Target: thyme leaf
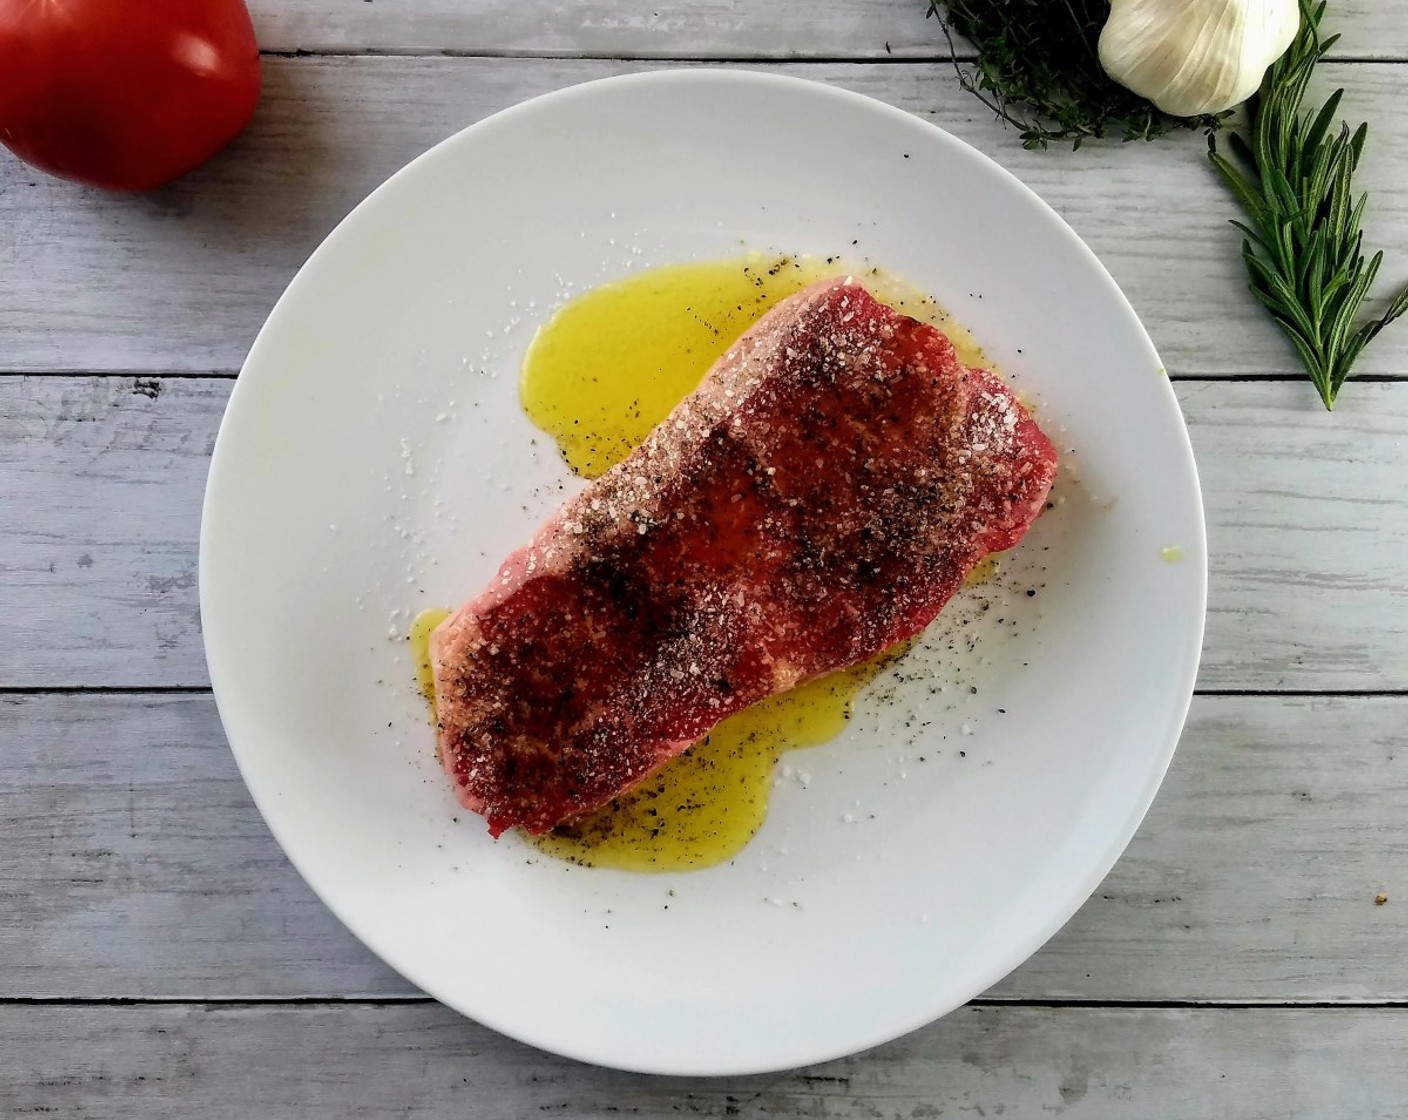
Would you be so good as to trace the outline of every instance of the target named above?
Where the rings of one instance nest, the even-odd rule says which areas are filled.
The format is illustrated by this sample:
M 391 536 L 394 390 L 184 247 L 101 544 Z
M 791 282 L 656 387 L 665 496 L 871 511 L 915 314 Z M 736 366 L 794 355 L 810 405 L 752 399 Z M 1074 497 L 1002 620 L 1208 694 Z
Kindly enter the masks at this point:
M 928 16 L 940 20 L 961 84 L 1005 121 L 1018 129 L 1025 148 L 1045 150 L 1053 143 L 1069 143 L 1078 150 L 1085 140 L 1116 136 L 1126 140 L 1150 140 L 1176 129 L 1216 128 L 1225 115 L 1173 118 L 1107 76 L 1098 59 L 1098 37 L 1109 13 L 1109 0 L 929 0 Z M 966 37 L 977 50 L 976 70 L 967 69 L 958 59 L 952 33 Z

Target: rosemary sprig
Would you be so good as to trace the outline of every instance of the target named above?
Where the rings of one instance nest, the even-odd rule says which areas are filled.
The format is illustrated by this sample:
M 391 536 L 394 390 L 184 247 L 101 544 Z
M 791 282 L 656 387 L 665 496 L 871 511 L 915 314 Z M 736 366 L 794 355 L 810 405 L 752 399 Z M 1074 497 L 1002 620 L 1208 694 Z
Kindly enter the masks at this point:
M 1360 309 L 1383 262 L 1381 250 L 1365 263 L 1361 222 L 1368 196 L 1352 194 L 1352 179 L 1366 141 L 1367 125 L 1330 131 L 1344 92 L 1337 89 L 1316 113 L 1300 113 L 1313 70 L 1339 37 L 1320 38 L 1319 25 L 1327 4 L 1301 0 L 1302 25 L 1288 52 L 1268 70 L 1261 92 L 1248 106 L 1250 143 L 1234 133 L 1228 145 L 1245 169 L 1240 169 L 1217 151 L 1215 137 L 1209 138 L 1210 158 L 1247 214 L 1248 222 L 1231 222 L 1245 235 L 1242 252 L 1252 291 L 1294 346 L 1327 409 L 1332 409 L 1339 391 L 1365 346 L 1408 308 L 1408 287 L 1399 293 L 1380 317 L 1358 322 Z
M 1118 135 L 1125 140 L 1150 140 L 1178 128 L 1217 127 L 1221 117 L 1173 118 L 1108 77 L 1098 61 L 1098 36 L 1109 14 L 1109 0 L 929 0 L 927 15 L 940 20 L 962 87 L 976 96 L 1000 118 L 1019 129 L 1024 148 L 1046 150 L 1052 142 L 1070 142 L 1077 150 L 1086 139 Z M 959 64 L 950 28 L 970 40 L 977 51 L 976 72 Z

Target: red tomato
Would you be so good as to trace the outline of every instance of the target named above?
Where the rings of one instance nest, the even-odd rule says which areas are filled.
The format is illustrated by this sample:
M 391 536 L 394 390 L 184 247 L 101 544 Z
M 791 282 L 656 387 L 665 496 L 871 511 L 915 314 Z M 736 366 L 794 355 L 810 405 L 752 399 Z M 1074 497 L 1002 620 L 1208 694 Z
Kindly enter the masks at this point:
M 245 0 L 0 0 L 0 140 L 24 161 L 55 175 L 111 189 L 142 190 L 157 187 L 195 168 L 227 144 L 248 122 L 261 90 L 258 48 Z

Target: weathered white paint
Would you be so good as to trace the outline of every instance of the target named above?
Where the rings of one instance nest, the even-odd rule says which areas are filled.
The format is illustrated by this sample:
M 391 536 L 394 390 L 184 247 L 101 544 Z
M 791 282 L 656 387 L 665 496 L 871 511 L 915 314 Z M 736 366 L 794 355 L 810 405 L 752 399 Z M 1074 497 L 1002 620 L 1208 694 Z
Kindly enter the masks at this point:
M 195 589 L 195 538 L 205 468 L 228 381 L 67 375 L 233 371 L 291 273 L 339 218 L 384 177 L 435 141 L 525 96 L 648 65 L 610 59 L 832 59 L 770 67 L 855 88 L 929 117 L 1003 161 L 1045 196 L 1095 248 L 1137 305 L 1174 375 L 1294 374 L 1295 363 L 1243 290 L 1228 200 L 1205 168 L 1201 139 L 1028 154 L 933 61 L 944 45 L 921 0 L 567 0 L 553 4 L 499 0 L 253 0 L 264 49 L 426 56 L 266 59 L 267 95 L 252 128 L 229 151 L 183 182 L 147 197 L 110 196 L 45 179 L 0 152 L 0 372 L 45 375 L 0 378 L 0 687 L 204 685 Z M 676 1082 L 595 1071 L 530 1051 L 424 1002 L 350 937 L 297 878 L 259 820 L 234 769 L 208 694 L 0 694 L 0 1114 L 99 1117 L 598 1117 L 603 1115 L 934 1119 L 939 1116 L 1397 1119 L 1408 1096 L 1405 1007 L 1228 1008 L 976 1007 L 870 1054 L 804 1073 L 736 1082 Z M 1408 696 L 1200 696 L 1170 778 L 1131 848 L 1096 895 L 1051 944 L 990 994 L 995 1000 L 1408 1002 L 1401 904 L 1408 899 Z M 1350 386 L 1331 418 L 1294 379 L 1281 384 L 1186 382 L 1178 387 L 1200 458 L 1213 552 L 1205 689 L 1408 690 L 1407 384 Z M 1373 122 L 1362 182 L 1372 193 L 1368 240 L 1389 250 L 1385 281 L 1408 279 L 1403 66 L 1344 62 L 1325 68 L 1325 82 L 1347 86 L 1346 114 Z M 1408 0 L 1331 0 L 1340 59 L 1408 60 Z M 32 1004 L 24 997 L 338 998 L 389 996 L 389 1005 Z M 1362 372 L 1408 376 L 1408 328 L 1397 327 L 1365 355 Z
M 0 371 L 231 371 L 237 369 L 264 318 L 295 270 L 338 220 L 381 181 L 424 149 L 477 119 L 535 94 L 644 65 L 596 61 L 358 57 L 269 59 L 265 100 L 248 132 L 202 170 L 149 197 L 116 196 L 54 181 L 8 159 L 0 160 Z M 844 85 L 922 114 L 999 159 L 1045 197 L 1098 252 L 1143 316 L 1170 370 L 1177 374 L 1288 373 L 1296 359 L 1246 291 L 1237 235 L 1225 224 L 1237 211 L 1207 162 L 1202 135 L 1192 133 L 1153 144 L 1090 146 L 1079 151 L 1028 152 L 940 66 L 867 63 L 769 67 Z M 1408 281 L 1408 195 L 1398 188 L 1408 174 L 1408 116 L 1400 112 L 1404 67 L 1378 64 L 1327 66 L 1328 78 L 1350 89 L 1346 112 L 1374 123 L 1360 180 L 1373 196 L 1366 220 L 1369 243 L 1389 251 L 1384 280 Z M 1361 359 L 1364 373 L 1408 375 L 1408 329 L 1387 332 Z
M 799 1072 L 743 1079 L 685 1080 L 620 1074 L 552 1059 L 429 1005 L 287 1007 L 0 1007 L 0 1052 L 6 1055 L 6 1077 L 0 1080 L 0 1110 L 12 1116 L 51 1112 L 62 1117 L 139 1117 L 143 1120 L 246 1120 L 250 1117 L 296 1117 L 300 1120 L 528 1120 L 544 1116 L 583 1120 L 614 1116 L 661 1120 L 695 1117 L 746 1120 L 912 1120 L 1067 1117 L 1071 1120 L 1208 1120 L 1401 1120 L 1408 1093 L 1408 1064 L 1402 1059 L 1408 1009 L 1267 1010 L 1207 1009 L 968 1008 L 925 1030 L 866 1054 Z
M 0 377 L 0 556 L 0 605 L 7 639 L 0 646 L 0 686 L 202 686 L 206 684 L 195 584 L 200 503 L 208 457 L 231 381 L 202 378 Z M 1183 383 L 1178 386 L 1199 458 L 1212 546 L 1211 602 L 1202 687 L 1226 689 L 1408 689 L 1408 498 L 1398 480 L 1408 476 L 1408 384 L 1361 383 L 1347 387 L 1333 416 L 1320 409 L 1307 382 L 1280 383 Z
M 252 0 L 251 9 L 265 50 L 455 52 L 518 55 L 547 54 L 661 58 L 703 57 L 836 58 L 935 57 L 948 49 L 934 20 L 925 18 L 928 0 L 570 0 L 549 4 L 525 3 L 521 0 L 476 0 L 472 5 L 450 0 Z M 1326 28 L 1345 32 L 1339 55 L 1384 59 L 1408 57 L 1408 8 L 1402 0 L 1332 0 Z
M 1329 699 L 1200 696 L 1167 783 L 1130 849 L 1092 899 L 1054 941 L 992 993 L 1003 998 L 1109 1000 L 1408 1000 L 1408 954 L 1403 953 L 1403 906 L 1408 903 L 1408 697 Z M 411 993 L 411 989 L 363 950 L 302 884 L 262 825 L 235 770 L 209 695 L 0 695 L 0 892 L 0 998 L 73 995 L 177 998 L 379 996 Z M 1376 907 L 1380 891 L 1393 901 Z
M 206 684 L 196 586 L 197 537 L 205 475 L 219 420 L 232 382 L 80 377 L 0 377 L 0 620 L 0 686 Z

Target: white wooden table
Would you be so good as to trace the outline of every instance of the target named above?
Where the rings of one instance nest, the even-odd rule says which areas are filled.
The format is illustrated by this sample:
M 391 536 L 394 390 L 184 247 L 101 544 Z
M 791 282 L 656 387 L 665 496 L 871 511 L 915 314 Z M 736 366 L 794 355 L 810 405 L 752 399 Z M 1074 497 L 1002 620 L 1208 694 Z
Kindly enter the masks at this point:
M 1029 154 L 957 85 L 919 0 L 258 0 L 255 18 L 267 54 L 265 99 L 249 132 L 207 167 L 153 196 L 120 198 L 58 182 L 0 158 L 0 1115 L 167 1117 L 767 1117 L 1326 1117 L 1408 1117 L 1408 323 L 1382 336 L 1330 417 L 1244 290 L 1229 206 L 1193 135 L 1155 144 Z M 670 1081 L 589 1069 L 518 1046 L 431 1003 L 364 951 L 304 886 L 267 833 L 234 770 L 207 687 L 196 595 L 196 538 L 206 464 L 231 381 L 272 302 L 309 251 L 361 196 L 416 153 L 468 123 L 531 95 L 609 73 L 705 60 L 787 70 L 860 90 L 929 117 L 1000 160 L 1045 196 L 1096 249 L 1137 306 L 1175 378 L 1202 469 L 1212 549 L 1211 605 L 1199 695 L 1172 771 L 1145 825 L 1106 883 L 1050 946 L 967 1009 L 880 1050 L 804 1072 L 729 1081 Z M 1362 182 L 1372 193 L 1369 239 L 1390 251 L 1386 279 L 1408 280 L 1408 0 L 1334 0 L 1334 26 L 1345 33 L 1326 78 L 1347 88 L 1346 113 L 1374 122 Z

